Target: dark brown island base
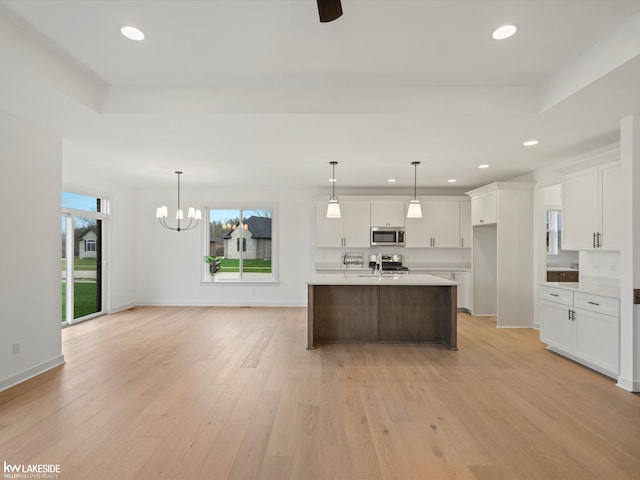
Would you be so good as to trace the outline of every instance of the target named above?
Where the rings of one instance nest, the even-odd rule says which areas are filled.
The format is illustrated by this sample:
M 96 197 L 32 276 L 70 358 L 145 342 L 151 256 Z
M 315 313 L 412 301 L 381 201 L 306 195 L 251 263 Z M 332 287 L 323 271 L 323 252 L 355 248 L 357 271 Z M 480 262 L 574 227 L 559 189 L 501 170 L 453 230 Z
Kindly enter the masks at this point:
M 457 350 L 457 282 L 429 275 L 400 274 L 394 275 L 362 275 L 350 274 L 321 274 L 308 281 L 308 349 L 313 349 L 317 343 L 338 342 L 442 343 L 451 350 Z

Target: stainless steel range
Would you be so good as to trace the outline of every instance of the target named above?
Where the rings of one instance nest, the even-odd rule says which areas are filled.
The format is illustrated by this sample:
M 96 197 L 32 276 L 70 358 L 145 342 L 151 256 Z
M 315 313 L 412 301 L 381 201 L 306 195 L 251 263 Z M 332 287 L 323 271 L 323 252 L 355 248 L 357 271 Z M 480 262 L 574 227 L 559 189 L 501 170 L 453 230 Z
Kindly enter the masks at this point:
M 369 254 L 369 267 L 375 270 L 380 260 L 381 262 L 381 271 L 391 271 L 401 273 L 408 273 L 410 269 L 402 264 L 403 260 L 403 256 L 399 254 L 381 254 L 383 255 Z

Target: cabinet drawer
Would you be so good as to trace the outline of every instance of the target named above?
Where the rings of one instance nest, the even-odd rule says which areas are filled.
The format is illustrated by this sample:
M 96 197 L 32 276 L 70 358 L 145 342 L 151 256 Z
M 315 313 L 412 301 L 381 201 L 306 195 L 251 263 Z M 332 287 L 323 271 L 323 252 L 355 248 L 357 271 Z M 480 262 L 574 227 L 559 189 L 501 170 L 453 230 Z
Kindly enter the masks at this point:
M 613 316 L 619 316 L 619 301 L 616 299 L 594 295 L 581 293 L 575 293 L 574 303 L 574 307 L 595 312 Z
M 570 306 L 574 305 L 573 304 L 573 292 L 567 290 L 559 289 L 548 287 L 541 287 L 540 296 L 541 299 Z

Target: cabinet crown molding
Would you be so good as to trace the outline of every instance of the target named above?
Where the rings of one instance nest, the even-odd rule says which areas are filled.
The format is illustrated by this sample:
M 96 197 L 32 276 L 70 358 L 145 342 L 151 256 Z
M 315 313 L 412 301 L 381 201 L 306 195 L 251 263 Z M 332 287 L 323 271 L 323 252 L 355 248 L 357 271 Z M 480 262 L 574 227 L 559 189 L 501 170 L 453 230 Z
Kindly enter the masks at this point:
M 479 188 L 465 192 L 465 194 L 471 197 L 484 194 L 490 192 L 498 190 L 513 189 L 533 189 L 535 184 L 531 182 L 495 182 Z

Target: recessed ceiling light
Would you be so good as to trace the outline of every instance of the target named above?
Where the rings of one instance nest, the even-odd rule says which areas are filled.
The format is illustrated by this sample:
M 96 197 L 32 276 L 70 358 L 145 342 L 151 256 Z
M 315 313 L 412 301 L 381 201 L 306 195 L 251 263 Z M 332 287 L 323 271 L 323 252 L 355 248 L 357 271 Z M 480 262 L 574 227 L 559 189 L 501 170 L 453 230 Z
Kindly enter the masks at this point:
M 458 180 L 455 179 L 448 179 L 448 183 L 454 183 Z
M 139 41 L 144 39 L 145 35 L 142 31 L 135 27 L 131 26 L 125 26 L 121 28 L 122 35 L 129 39 Z
M 390 178 L 386 181 L 390 183 L 395 183 L 396 181 L 396 179 L 394 178 Z
M 523 144 L 523 146 L 527 147 L 534 146 L 539 144 L 539 141 L 534 139 L 526 141 Z
M 477 166 L 479 167 L 477 168 L 484 169 L 489 167 L 489 165 L 487 164 L 482 164 Z
M 492 38 L 496 40 L 501 40 L 506 39 L 512 36 L 516 33 L 517 29 L 514 25 L 504 25 L 497 28 L 492 34 Z

